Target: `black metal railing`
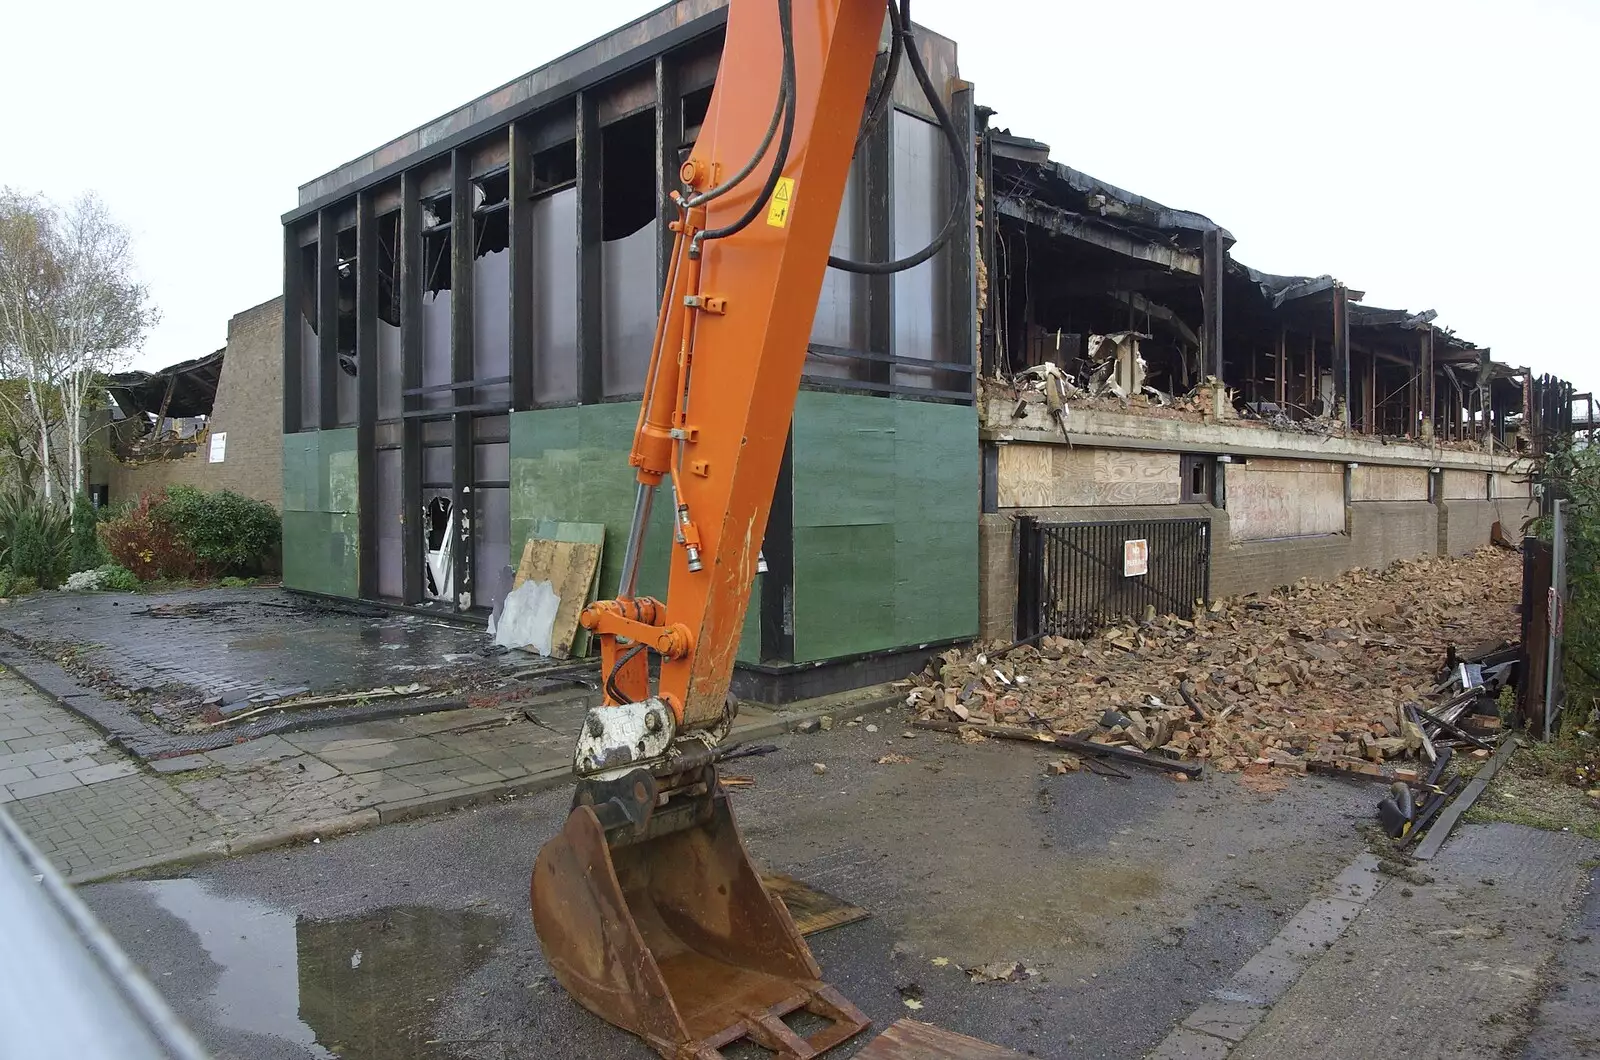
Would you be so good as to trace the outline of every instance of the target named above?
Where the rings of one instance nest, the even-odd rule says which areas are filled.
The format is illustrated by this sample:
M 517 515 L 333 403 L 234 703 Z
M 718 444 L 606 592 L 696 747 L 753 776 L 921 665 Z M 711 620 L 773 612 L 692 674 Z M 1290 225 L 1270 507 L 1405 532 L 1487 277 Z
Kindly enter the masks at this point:
M 1152 607 L 1157 614 L 1189 615 L 1196 602 L 1209 598 L 1210 524 L 1208 519 L 1051 523 L 1024 516 L 1017 519 L 1019 539 L 1017 613 L 1018 639 L 1046 633 L 1081 638 L 1119 621 L 1138 620 Z

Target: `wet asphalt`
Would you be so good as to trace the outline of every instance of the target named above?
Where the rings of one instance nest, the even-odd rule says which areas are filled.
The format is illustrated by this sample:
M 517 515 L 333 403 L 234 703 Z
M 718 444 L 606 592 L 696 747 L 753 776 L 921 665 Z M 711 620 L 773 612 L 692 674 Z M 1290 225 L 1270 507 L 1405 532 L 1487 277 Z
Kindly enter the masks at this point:
M 1188 784 L 1130 767 L 1125 781 L 1081 773 L 1046 777 L 1047 755 L 1025 743 L 966 744 L 925 732 L 906 740 L 898 715 L 876 715 L 859 727 L 779 738 L 775 755 L 729 763 L 723 770 L 754 781 L 733 793 L 734 807 L 752 856 L 761 867 L 786 872 L 870 911 L 870 918 L 809 939 L 826 978 L 882 1027 L 907 1015 L 1040 1057 L 1138 1057 L 1155 1045 L 1363 848 L 1357 829 L 1372 814 L 1373 790 L 1357 783 L 1300 778 L 1272 797 L 1251 792 L 1230 776 Z M 570 792 L 561 790 L 453 815 L 203 866 L 162 879 L 125 880 L 86 888 L 83 897 L 217 1057 L 245 1060 L 338 1056 L 355 1060 L 481 1060 L 652 1057 L 655 1053 L 581 1009 L 553 981 L 541 957 L 527 908 L 528 872 L 538 848 L 563 820 Z M 1023 981 L 976 983 L 963 970 L 1013 960 L 1029 970 Z M 849 1057 L 870 1038 L 871 1030 L 830 1056 Z M 730 1058 L 770 1055 L 753 1048 L 725 1050 Z

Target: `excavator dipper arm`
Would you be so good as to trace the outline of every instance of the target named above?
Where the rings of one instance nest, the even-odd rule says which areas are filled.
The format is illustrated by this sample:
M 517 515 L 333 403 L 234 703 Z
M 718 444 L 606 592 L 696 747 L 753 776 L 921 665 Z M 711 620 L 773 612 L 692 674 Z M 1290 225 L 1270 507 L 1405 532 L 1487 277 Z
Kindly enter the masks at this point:
M 673 197 L 675 243 L 630 460 L 637 472 L 638 494 L 617 597 L 587 606 L 581 621 L 600 640 L 604 703 L 588 712 L 574 755 L 578 786 L 566 824 L 539 852 L 530 887 L 535 926 L 551 970 L 581 1005 L 641 1037 L 671 1060 L 716 1060 L 722 1047 L 746 1037 L 786 1060 L 815 1057 L 869 1025 L 864 1015 L 828 985 L 783 904 L 768 892 L 749 860 L 715 769 L 715 747 L 729 716 L 727 694 L 826 267 L 888 272 L 928 259 L 937 245 L 900 262 L 861 265 L 830 260 L 829 251 L 863 117 L 886 102 L 900 57 L 908 60 L 958 156 L 965 156 L 910 38 L 904 0 L 759 0 L 730 0 L 721 68 L 699 139 L 680 172 L 682 187 Z M 666 601 L 635 595 L 637 569 L 652 504 L 670 503 L 674 532 Z M 783 1021 L 802 1008 L 827 1025 L 804 1039 Z M 887 10 L 893 31 L 883 79 L 871 88 Z M 653 691 L 649 657 L 660 660 Z
M 588 607 L 582 622 L 599 636 L 608 705 L 649 701 L 647 654 L 660 656 L 656 699 L 670 709 L 677 729 L 708 729 L 721 720 L 824 274 L 884 22 L 885 0 L 732 0 L 722 63 L 699 139 L 679 174 L 685 187 L 676 195 L 675 248 L 658 322 L 657 337 L 630 459 L 639 477 L 639 499 L 617 599 Z M 666 602 L 633 597 L 644 522 L 659 493 L 672 506 L 674 535 Z

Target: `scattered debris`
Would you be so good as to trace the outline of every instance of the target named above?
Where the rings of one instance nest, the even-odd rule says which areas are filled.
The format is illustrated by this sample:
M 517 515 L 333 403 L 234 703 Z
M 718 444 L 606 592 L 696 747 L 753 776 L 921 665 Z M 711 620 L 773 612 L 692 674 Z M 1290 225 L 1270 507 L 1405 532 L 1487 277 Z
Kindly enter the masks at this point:
M 813 772 L 817 775 L 823 775 L 828 772 L 828 768 L 826 764 L 821 762 L 813 763 Z
M 755 785 L 755 781 L 753 777 L 741 775 L 722 775 L 718 778 L 724 787 L 751 787 Z
M 1034 973 L 1019 962 L 1009 962 L 1001 961 L 967 969 L 967 976 L 974 982 L 1014 982 L 1030 979 Z
M 236 723 L 268 712 L 305 709 L 381 699 L 422 695 L 430 691 L 429 686 L 414 683 L 406 685 L 380 687 L 363 691 L 304 698 L 284 698 L 262 706 L 226 717 L 201 723 L 205 729 Z
M 1437 686 L 1438 661 L 1457 644 L 1497 643 L 1513 627 L 1520 583 L 1519 558 L 1486 547 L 1463 557 L 1425 557 L 1397 563 L 1382 571 L 1356 569 L 1323 584 L 1305 579 L 1271 593 L 1197 606 L 1189 616 L 1151 617 L 1080 639 L 1043 635 L 1036 643 L 990 644 L 945 652 L 904 686 L 916 728 L 1048 741 L 1066 749 L 1151 764 L 1170 772 L 1175 763 L 1206 763 L 1223 772 L 1264 773 L 1348 772 L 1393 781 L 1392 770 L 1406 761 L 1430 764 L 1429 749 L 1455 735 L 1438 721 L 1471 731 L 1461 714 L 1507 676 L 1509 661 L 1490 655 Z
M 910 763 L 914 760 L 908 756 L 892 753 L 881 756 L 875 760 L 877 764 L 906 764 Z

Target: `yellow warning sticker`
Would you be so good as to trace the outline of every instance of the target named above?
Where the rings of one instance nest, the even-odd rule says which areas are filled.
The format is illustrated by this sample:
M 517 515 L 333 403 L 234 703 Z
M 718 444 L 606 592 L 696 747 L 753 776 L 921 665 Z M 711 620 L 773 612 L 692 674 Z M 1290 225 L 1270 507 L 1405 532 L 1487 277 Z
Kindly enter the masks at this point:
M 780 228 L 786 227 L 792 203 L 794 188 L 794 179 L 789 177 L 781 177 L 777 183 L 770 200 L 767 215 L 767 225 Z

